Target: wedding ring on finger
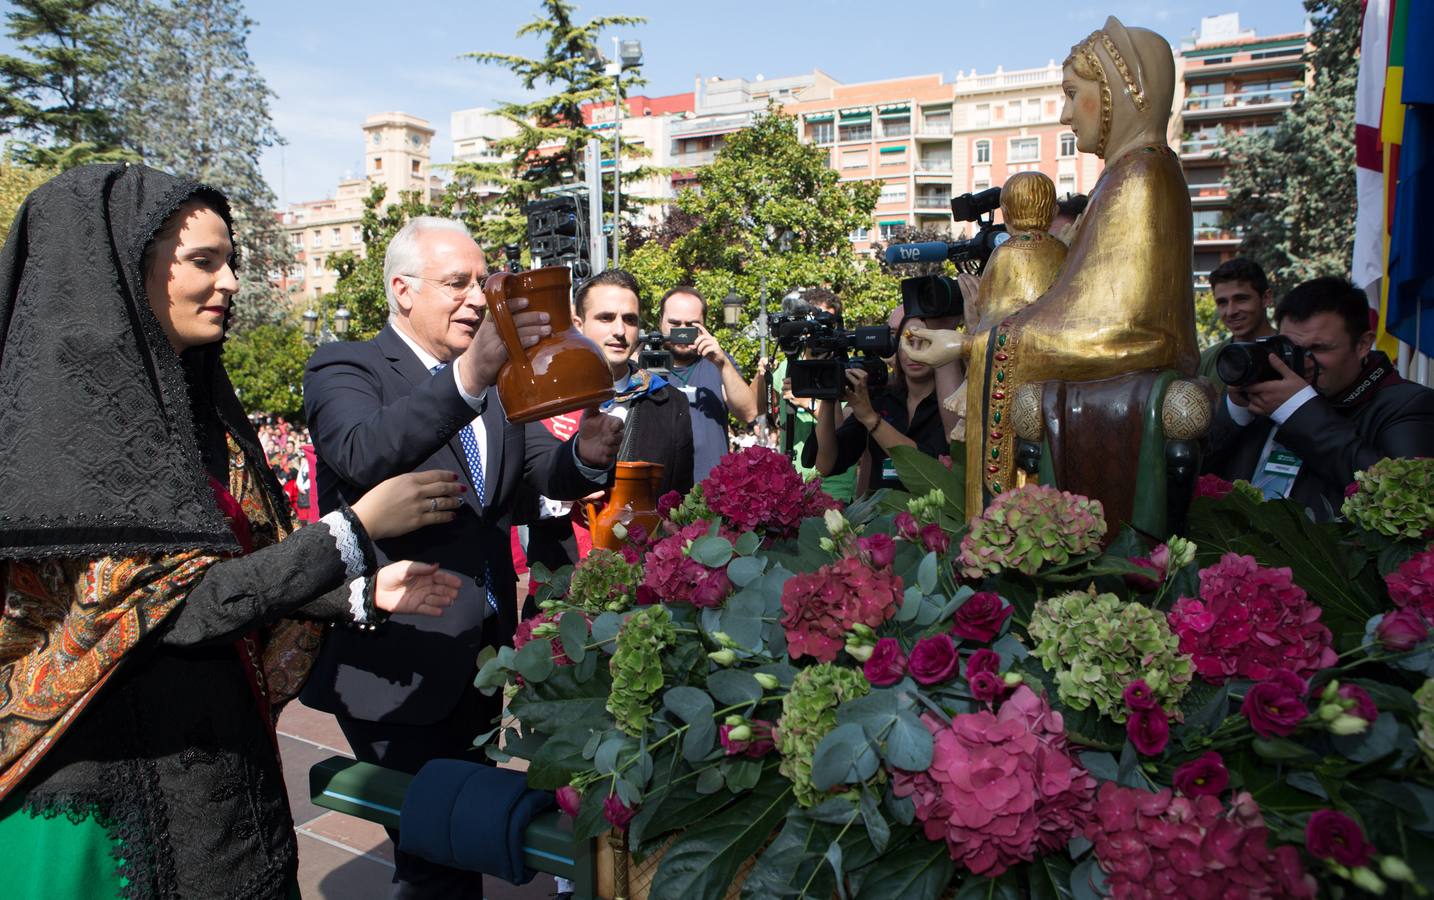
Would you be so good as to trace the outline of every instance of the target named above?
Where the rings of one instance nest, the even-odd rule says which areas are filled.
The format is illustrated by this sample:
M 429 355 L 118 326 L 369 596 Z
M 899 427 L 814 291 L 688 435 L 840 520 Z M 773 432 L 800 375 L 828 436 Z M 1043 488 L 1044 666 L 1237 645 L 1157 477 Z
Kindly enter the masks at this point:
M 436 512 L 439 510 L 438 503 L 438 498 L 434 497 L 436 498 L 431 498 L 431 512 Z

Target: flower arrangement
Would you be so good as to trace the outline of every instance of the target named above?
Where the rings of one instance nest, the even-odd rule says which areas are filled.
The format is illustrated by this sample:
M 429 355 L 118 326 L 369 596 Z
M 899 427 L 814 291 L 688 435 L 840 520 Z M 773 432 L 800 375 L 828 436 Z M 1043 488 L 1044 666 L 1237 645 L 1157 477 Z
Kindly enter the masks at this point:
M 703 900 L 725 896 L 745 861 L 748 896 L 934 899 L 955 895 L 1304 897 L 1434 884 L 1434 554 L 1418 499 L 1396 482 L 1415 483 L 1422 466 L 1381 464 L 1362 476 L 1346 522 L 1314 527 L 1297 507 L 1237 486 L 1208 484 L 1192 502 L 1187 533 L 1157 543 L 1124 528 L 1111 539 L 1099 503 L 1038 484 L 1001 494 L 981 515 L 967 519 L 960 471 L 899 447 L 892 458 L 913 495 L 889 494 L 842 509 L 765 449 L 731 454 L 688 496 L 663 499 L 664 521 L 625 553 L 591 555 L 571 571 L 542 577 L 541 615 L 522 624 L 514 647 L 486 653 L 477 685 L 509 693 L 508 717 L 489 755 L 527 759 L 530 784 L 554 790 L 580 838 L 620 829 L 634 854 L 660 853 L 649 895 Z
M 1395 538 L 1412 539 L 1426 539 L 1434 530 L 1434 458 L 1408 459 L 1388 458 L 1355 475 L 1355 489 L 1344 501 L 1342 511 L 1345 516 L 1368 531 Z

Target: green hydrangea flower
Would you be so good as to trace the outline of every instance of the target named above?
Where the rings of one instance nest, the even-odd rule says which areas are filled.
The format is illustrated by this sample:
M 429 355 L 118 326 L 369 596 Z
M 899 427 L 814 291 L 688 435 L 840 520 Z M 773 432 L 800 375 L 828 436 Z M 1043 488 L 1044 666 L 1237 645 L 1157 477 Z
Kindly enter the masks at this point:
M 606 705 L 607 711 L 612 714 L 619 729 L 632 736 L 640 736 L 655 708 L 654 697 L 663 685 L 661 652 L 675 640 L 675 632 L 666 606 L 655 605 L 641 609 L 626 620 L 617 636 L 615 652 L 609 664 L 613 684 Z
M 1419 708 L 1418 720 L 1419 728 L 1417 739 L 1418 744 L 1428 762 L 1434 766 L 1434 678 L 1426 680 L 1422 686 L 1415 692 L 1414 696 Z
M 637 564 L 629 564 L 620 553 L 595 547 L 574 569 L 569 586 L 568 600 L 571 605 L 591 613 L 622 612 L 634 606 L 637 586 L 642 580 L 642 567 Z
M 870 686 L 860 670 L 824 663 L 800 671 L 783 701 L 783 710 L 777 726 L 777 747 L 781 757 L 779 771 L 793 782 L 795 798 L 802 807 L 811 807 L 825 799 L 825 793 L 817 790 L 811 780 L 813 754 L 818 744 L 836 725 L 836 708 L 844 701 L 863 696 L 869 692 Z
M 1107 528 L 1100 501 L 1041 485 L 1029 485 L 1000 494 L 972 525 L 962 544 L 958 564 L 964 577 L 976 578 L 1013 569 L 1032 576 L 1047 566 L 1065 564 L 1070 558 L 1096 549 Z
M 1401 459 L 1387 458 L 1354 475 L 1359 490 L 1346 498 L 1342 506 L 1342 514 L 1366 530 L 1394 538 L 1420 539 L 1434 528 L 1434 458 Z
M 702 485 L 698 484 L 684 496 L 680 505 L 670 511 L 668 515 L 669 520 L 680 527 L 699 522 L 709 521 L 715 517 L 707 505 Z
M 1179 652 L 1179 639 L 1171 630 L 1164 615 L 1141 604 L 1123 601 L 1113 594 L 1094 594 L 1077 591 L 1056 596 L 1035 605 L 1029 625 L 1029 635 L 1038 643 L 1032 652 L 1048 671 L 1054 672 L 1059 699 L 1073 709 L 1084 710 L 1094 703 L 1099 712 L 1123 724 L 1127 716 L 1122 698 L 1126 685 L 1143 678 L 1162 707 L 1171 708 L 1187 693 L 1194 671 L 1190 657 Z
M 1251 482 L 1241 479 L 1237 479 L 1232 483 L 1233 489 L 1233 493 L 1241 495 L 1254 502 L 1258 503 L 1262 503 L 1265 499 L 1263 491 L 1259 488 L 1255 487 Z

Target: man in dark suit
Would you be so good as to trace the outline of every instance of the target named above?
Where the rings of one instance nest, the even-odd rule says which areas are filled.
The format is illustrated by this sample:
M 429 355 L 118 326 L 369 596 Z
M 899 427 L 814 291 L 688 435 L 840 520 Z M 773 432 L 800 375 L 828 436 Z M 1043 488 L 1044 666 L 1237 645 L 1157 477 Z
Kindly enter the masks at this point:
M 694 457 L 689 406 L 685 397 L 662 377 L 632 364 L 631 358 L 637 348 L 640 322 L 638 281 L 627 270 L 609 269 L 585 281 L 574 293 L 574 326 L 601 349 L 614 381 L 615 398 L 604 409 L 625 424 L 618 461 L 661 463 L 663 470 L 657 496 L 673 491 L 685 495 L 693 486 Z M 533 497 L 528 510 L 529 525 L 526 553 L 529 563 L 541 563 L 553 570 L 576 563 L 586 551 L 586 524 L 580 509 L 541 497 Z M 581 544 L 574 532 L 574 521 L 584 534 Z
M 1287 497 L 1304 505 L 1318 522 L 1336 518 L 1354 474 L 1381 459 L 1434 456 L 1434 391 L 1402 379 L 1386 355 L 1372 349 L 1375 338 L 1365 295 L 1343 278 L 1325 277 L 1300 284 L 1278 303 L 1274 312 L 1280 333 L 1304 350 L 1309 362 L 1304 372 L 1295 372 L 1274 354 L 1267 356 L 1278 377 L 1240 387 L 1230 386 L 1225 400 L 1217 408 L 1204 469 L 1226 478 L 1249 480 L 1269 498 Z
M 578 498 L 606 484 L 620 439 L 621 423 L 592 409 L 586 412 L 575 438 L 561 444 L 539 425 L 508 424 L 493 384 L 508 355 L 492 321 L 487 320 L 482 284 L 486 271 L 484 256 L 461 223 L 424 216 L 409 223 L 393 238 L 385 256 L 384 275 L 390 310 L 389 324 L 370 342 L 326 344 L 311 357 L 304 381 L 306 411 L 316 451 L 320 509 L 334 509 L 340 497 L 350 502 L 379 481 L 403 472 L 444 468 L 466 479 L 465 503 L 454 520 L 377 544 L 380 560 L 409 558 L 434 562 L 468 577 L 463 593 L 444 618 L 396 616 L 375 632 L 331 630 L 301 698 L 309 706 L 335 714 L 358 759 L 414 773 L 429 759 L 470 755 L 473 741 L 501 710 L 501 698 L 485 698 L 472 687 L 476 658 L 482 646 L 510 642 L 516 623 L 515 575 L 508 537 L 511 512 L 521 481 L 552 497 Z M 480 879 L 396 851 L 395 897 L 482 897 Z M 510 304 L 522 343 L 529 347 L 552 330 L 545 313 L 522 312 L 522 303 Z

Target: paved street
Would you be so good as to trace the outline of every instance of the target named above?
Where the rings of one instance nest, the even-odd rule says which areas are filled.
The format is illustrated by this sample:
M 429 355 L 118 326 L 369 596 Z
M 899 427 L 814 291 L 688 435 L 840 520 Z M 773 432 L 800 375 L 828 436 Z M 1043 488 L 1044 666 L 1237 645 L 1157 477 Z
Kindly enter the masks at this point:
M 384 900 L 389 896 L 393 869 L 391 848 L 384 830 L 375 824 L 313 806 L 308 797 L 308 770 L 312 764 L 336 754 L 351 755 L 347 743 L 332 717 L 295 703 L 288 704 L 279 721 L 280 749 L 298 837 L 300 861 L 299 881 L 305 900 Z M 553 879 L 541 874 L 526 886 L 516 887 L 494 879 L 485 879 L 486 900 L 543 900 L 553 893 Z

